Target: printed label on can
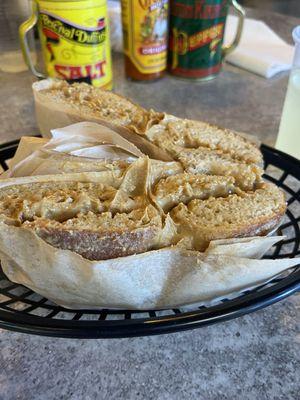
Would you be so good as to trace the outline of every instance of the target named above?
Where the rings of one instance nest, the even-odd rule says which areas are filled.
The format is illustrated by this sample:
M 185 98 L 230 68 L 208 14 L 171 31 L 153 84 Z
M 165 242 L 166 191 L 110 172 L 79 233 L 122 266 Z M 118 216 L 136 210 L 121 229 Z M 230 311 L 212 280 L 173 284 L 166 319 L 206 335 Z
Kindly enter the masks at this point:
M 58 2 L 46 0 L 38 0 L 39 12 L 39 30 L 45 64 L 48 76 L 58 78 L 69 80 L 84 81 L 100 87 L 110 88 L 112 80 L 111 61 L 109 33 L 109 29 L 106 0 L 96 0 L 64 1 Z
M 122 13 L 124 44 L 124 53 L 128 56 L 140 73 L 150 74 L 162 71 L 166 68 L 167 56 L 167 41 L 168 19 L 168 0 L 123 0 Z
M 170 30 L 169 49 L 169 56 L 168 63 L 170 72 L 176 75 L 191 78 L 206 78 L 219 72 L 222 61 L 222 48 L 225 22 L 228 8 L 228 0 L 174 0 L 171 4 Z

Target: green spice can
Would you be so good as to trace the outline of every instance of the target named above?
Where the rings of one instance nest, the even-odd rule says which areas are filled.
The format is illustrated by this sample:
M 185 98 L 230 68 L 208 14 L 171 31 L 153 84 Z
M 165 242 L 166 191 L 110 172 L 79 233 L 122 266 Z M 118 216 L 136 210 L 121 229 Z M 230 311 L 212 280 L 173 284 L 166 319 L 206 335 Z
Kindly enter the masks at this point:
M 170 15 L 170 27 L 169 42 L 168 65 L 169 72 L 174 75 L 179 77 L 200 80 L 206 80 L 214 78 L 220 71 L 224 57 L 232 51 L 238 45 L 242 31 L 245 13 L 242 7 L 234 0 L 171 0 Z M 229 46 L 223 46 L 224 31 L 228 9 L 231 3 L 239 16 L 239 21 L 235 38 Z

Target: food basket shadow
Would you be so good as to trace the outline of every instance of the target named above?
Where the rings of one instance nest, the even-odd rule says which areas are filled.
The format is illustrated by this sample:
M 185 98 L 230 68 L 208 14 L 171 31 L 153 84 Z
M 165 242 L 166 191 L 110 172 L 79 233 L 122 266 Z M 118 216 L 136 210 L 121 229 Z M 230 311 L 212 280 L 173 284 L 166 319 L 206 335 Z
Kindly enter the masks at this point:
M 300 290 L 300 266 L 293 268 L 270 281 L 253 289 L 244 291 L 234 298 L 230 297 L 219 299 L 210 305 L 198 304 L 194 306 L 183 307 L 158 311 L 154 310 L 141 311 L 135 310 L 113 310 L 109 309 L 89 310 L 77 310 L 65 309 L 55 304 L 22 285 L 16 284 L 8 280 L 0 268 L 0 327 L 20 332 L 57 337 L 82 338 L 114 338 L 142 336 L 175 332 L 199 327 L 235 318 L 268 306 L 287 297 Z M 295 257 L 300 255 L 300 161 L 267 146 L 262 144 L 261 149 L 263 153 L 266 171 L 264 177 L 282 188 L 287 195 L 288 207 L 285 217 L 277 231 L 281 235 L 285 235 L 286 239 L 274 246 L 271 253 L 266 254 L 265 258 L 276 258 Z M 18 140 L 0 145 L 0 164 L 3 170 L 7 170 L 7 161 L 13 157 L 18 145 Z

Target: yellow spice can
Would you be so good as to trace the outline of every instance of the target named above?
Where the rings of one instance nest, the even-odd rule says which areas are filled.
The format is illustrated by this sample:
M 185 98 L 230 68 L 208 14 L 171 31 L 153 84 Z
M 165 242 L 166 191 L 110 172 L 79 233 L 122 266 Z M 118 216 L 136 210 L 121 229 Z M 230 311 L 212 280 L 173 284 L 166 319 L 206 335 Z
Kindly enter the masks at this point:
M 30 18 L 21 25 L 19 30 L 23 54 L 29 68 L 39 78 L 49 77 L 63 79 L 70 81 L 83 81 L 109 90 L 112 86 L 112 74 L 109 32 L 109 25 L 106 0 L 33 0 L 33 12 Z M 46 74 L 38 72 L 32 62 L 27 41 L 27 33 L 37 24 L 38 28 Z

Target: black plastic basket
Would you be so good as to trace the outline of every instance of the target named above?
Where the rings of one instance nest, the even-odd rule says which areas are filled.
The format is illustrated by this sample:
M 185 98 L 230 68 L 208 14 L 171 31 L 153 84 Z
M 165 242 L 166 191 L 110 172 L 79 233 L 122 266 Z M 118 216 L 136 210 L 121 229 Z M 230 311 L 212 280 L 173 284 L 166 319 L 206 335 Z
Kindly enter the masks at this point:
M 200 305 L 188 310 L 184 307 L 160 311 L 110 310 L 106 309 L 92 310 L 71 310 L 60 307 L 23 286 L 9 281 L 4 274 L 0 271 L 0 326 L 11 330 L 28 333 L 58 337 L 85 338 L 115 338 L 152 335 L 191 329 L 235 318 L 275 303 L 300 290 L 300 268 L 295 267 L 279 277 L 252 290 L 245 291 L 234 299 L 225 298 L 213 306 Z M 266 256 L 272 258 L 295 257 L 300 255 L 299 243 L 300 239 L 300 161 L 262 144 L 261 150 L 264 156 L 266 172 L 265 179 L 274 182 L 286 192 L 288 203 L 288 208 L 285 218 L 277 232 L 286 235 L 286 239 L 275 246 L 273 254 Z M 14 141 L 0 146 L 0 163 L 3 169 L 7 169 L 6 161 L 13 157 L 19 141 Z

